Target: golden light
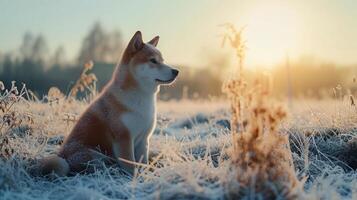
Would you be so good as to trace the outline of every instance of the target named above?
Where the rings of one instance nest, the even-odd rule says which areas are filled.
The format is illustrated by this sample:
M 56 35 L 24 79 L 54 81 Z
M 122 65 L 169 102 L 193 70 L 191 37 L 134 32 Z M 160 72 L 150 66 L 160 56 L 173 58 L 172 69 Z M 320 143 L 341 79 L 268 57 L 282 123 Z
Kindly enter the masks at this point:
M 288 52 L 295 51 L 299 44 L 298 38 L 299 34 L 299 23 L 297 14 L 291 7 L 284 5 L 273 5 L 269 4 L 263 5 L 260 4 L 253 8 L 247 15 L 247 26 L 245 32 L 245 38 L 247 39 L 248 53 L 248 60 L 253 60 L 260 61 L 257 63 L 265 63 L 268 67 L 282 61 Z

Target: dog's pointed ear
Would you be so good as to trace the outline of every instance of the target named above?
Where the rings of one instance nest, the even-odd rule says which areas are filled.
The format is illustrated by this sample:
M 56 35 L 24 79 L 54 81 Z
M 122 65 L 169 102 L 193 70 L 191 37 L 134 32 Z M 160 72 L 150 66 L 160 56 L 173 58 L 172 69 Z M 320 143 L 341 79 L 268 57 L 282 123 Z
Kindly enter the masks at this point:
M 144 43 L 142 37 L 142 35 L 140 31 L 137 31 L 132 38 L 129 43 L 127 49 L 128 50 L 131 52 L 135 52 L 141 49 L 142 47 L 143 49 Z
M 156 47 L 159 41 L 159 36 L 154 37 L 152 40 L 151 39 L 148 43 Z

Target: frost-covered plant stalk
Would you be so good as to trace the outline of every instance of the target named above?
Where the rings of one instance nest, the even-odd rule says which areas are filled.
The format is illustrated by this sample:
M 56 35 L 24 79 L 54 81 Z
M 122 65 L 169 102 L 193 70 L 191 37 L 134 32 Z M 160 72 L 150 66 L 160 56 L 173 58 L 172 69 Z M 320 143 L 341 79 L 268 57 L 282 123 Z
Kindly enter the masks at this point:
M 20 91 L 18 89 L 16 86 L 15 81 L 12 81 L 12 84 L 10 90 L 6 89 L 2 81 L 0 81 L 0 159 L 10 158 L 14 154 L 14 150 L 10 144 L 10 140 L 14 140 L 14 136 L 10 134 L 12 130 L 17 129 L 26 124 L 29 129 L 34 122 L 31 113 L 27 112 L 25 110 L 21 110 L 16 106 L 19 104 L 26 104 L 27 100 L 23 97 L 31 98 L 28 96 L 30 96 L 25 84 L 24 83 Z
M 90 62 L 85 63 L 82 70 L 81 74 L 76 82 L 70 91 L 69 96 L 69 97 L 73 97 L 75 98 L 79 92 L 83 92 L 87 89 L 90 93 L 89 97 L 90 99 L 89 100 L 93 99 L 96 95 L 96 85 L 97 79 L 96 74 L 88 72 L 93 68 L 93 64 L 94 65 L 92 61 L 88 61 Z
M 245 44 L 242 39 L 242 31 L 238 31 L 231 25 L 227 25 L 228 34 L 225 36 L 225 40 L 228 38 L 236 52 L 239 60 L 239 74 L 234 78 L 226 81 L 223 86 L 223 92 L 227 95 L 231 105 L 231 131 L 233 139 L 233 144 L 230 152 L 231 156 L 231 168 L 234 172 L 236 176 L 234 178 L 239 184 L 239 188 L 229 188 L 228 197 L 240 198 L 244 196 L 261 197 L 265 199 L 275 199 L 280 197 L 287 198 L 296 198 L 301 185 L 296 177 L 289 146 L 288 136 L 278 132 L 278 127 L 281 122 L 286 116 L 286 112 L 281 106 L 277 105 L 269 98 L 270 88 L 266 83 L 264 86 L 264 80 L 258 80 L 250 86 L 245 80 L 242 72 L 245 52 Z

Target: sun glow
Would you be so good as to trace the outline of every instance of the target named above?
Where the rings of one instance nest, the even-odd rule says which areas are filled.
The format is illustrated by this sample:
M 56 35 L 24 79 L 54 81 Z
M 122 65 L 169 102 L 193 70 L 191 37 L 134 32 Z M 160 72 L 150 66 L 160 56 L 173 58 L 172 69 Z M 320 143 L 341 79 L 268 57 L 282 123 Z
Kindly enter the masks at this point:
M 248 51 L 248 61 L 251 60 L 251 63 L 265 63 L 268 67 L 283 60 L 288 52 L 291 52 L 296 50 L 299 44 L 298 38 L 300 29 L 297 13 L 290 7 L 282 5 L 258 5 L 247 14 L 247 20 L 245 32 L 245 36 L 247 41 Z

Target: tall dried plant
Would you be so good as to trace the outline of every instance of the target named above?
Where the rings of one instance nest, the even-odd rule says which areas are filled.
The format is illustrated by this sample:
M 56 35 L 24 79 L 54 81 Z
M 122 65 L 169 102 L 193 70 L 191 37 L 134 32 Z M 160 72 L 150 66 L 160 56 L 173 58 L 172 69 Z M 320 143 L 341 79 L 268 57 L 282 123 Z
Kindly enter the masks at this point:
M 237 72 L 238 77 L 242 76 L 244 60 L 245 60 L 246 51 L 247 49 L 246 42 L 243 38 L 243 32 L 245 27 L 244 27 L 240 29 L 236 29 L 236 28 L 233 24 L 229 23 L 226 23 L 221 25 L 225 30 L 226 31 L 223 36 L 222 45 L 223 48 L 227 43 L 234 49 L 235 53 L 235 55 L 238 59 L 239 64 L 238 69 L 238 74 Z
M 226 35 L 223 38 L 223 45 L 228 39 L 230 42 L 230 46 L 235 50 L 237 59 L 239 60 L 238 73 L 234 78 L 225 81 L 222 90 L 227 96 L 230 102 L 231 114 L 231 129 L 233 144 L 230 152 L 232 168 L 236 174 L 235 180 L 240 184 L 240 188 L 230 188 L 228 194 L 229 198 L 239 198 L 253 192 L 258 197 L 262 197 L 266 199 L 273 199 L 281 197 L 293 199 L 297 197 L 297 192 L 301 185 L 296 176 L 289 146 L 288 136 L 283 134 L 278 131 L 279 125 L 286 116 L 286 113 L 282 106 L 276 104 L 269 98 L 270 92 L 270 81 L 265 81 L 263 76 L 250 85 L 246 82 L 243 71 L 246 47 L 246 43 L 243 38 L 243 29 L 238 30 L 231 24 L 225 24 Z
M 83 92 L 87 89 L 90 93 L 92 98 L 93 97 L 96 95 L 96 86 L 97 78 L 94 73 L 90 73 L 89 71 L 93 68 L 93 62 L 91 61 L 88 62 L 83 65 L 83 69 L 78 79 L 70 91 L 69 96 L 70 97 L 76 97 L 79 92 Z

